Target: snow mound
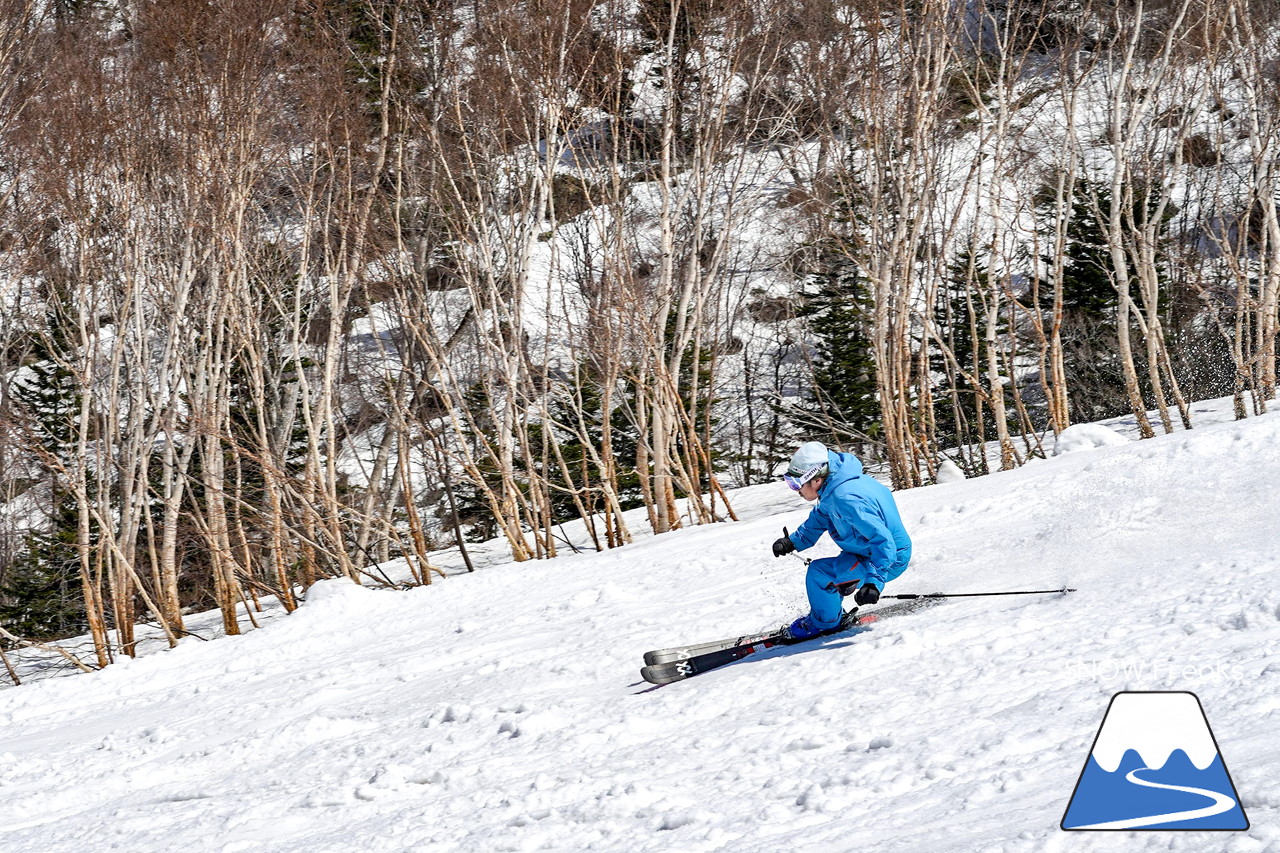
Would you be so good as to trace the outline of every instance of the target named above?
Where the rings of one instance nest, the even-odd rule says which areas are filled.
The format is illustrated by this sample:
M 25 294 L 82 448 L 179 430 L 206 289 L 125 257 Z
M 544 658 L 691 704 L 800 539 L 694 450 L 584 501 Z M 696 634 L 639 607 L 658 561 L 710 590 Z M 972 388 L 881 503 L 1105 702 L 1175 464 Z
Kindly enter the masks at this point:
M 306 593 L 304 603 L 314 609 L 321 604 L 327 608 L 340 610 L 353 601 L 363 600 L 374 591 L 342 578 L 336 578 L 317 582 L 309 587 Z
M 1054 457 L 1070 453 L 1105 447 L 1129 445 L 1130 439 L 1101 424 L 1077 424 L 1069 427 L 1058 435 L 1053 452 Z
M 375 590 L 361 586 L 343 577 L 316 582 L 307 591 L 295 616 L 308 623 L 322 623 L 331 619 L 353 618 L 359 614 L 375 613 L 384 598 Z
M 949 459 L 945 459 L 939 464 L 937 476 L 937 480 L 938 484 L 964 481 L 966 477 L 963 471 L 956 463 Z

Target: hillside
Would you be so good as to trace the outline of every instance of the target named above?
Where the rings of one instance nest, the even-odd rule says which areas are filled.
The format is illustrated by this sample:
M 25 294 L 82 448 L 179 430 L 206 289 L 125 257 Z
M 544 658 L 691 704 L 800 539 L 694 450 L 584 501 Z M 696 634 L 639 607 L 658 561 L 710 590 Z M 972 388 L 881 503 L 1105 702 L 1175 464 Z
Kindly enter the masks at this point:
M 1275 399 L 1280 325 L 1280 87 L 1274 72 L 1280 5 L 1259 0 L 1023 0 L 673 3 L 666 0 L 349 2 L 18 0 L 0 20 L 0 225 L 0 625 L 13 647 L 87 634 L 93 667 L 137 652 L 136 622 L 162 624 L 173 641 L 209 626 L 186 616 L 218 607 L 222 631 L 237 634 L 248 598 L 295 606 L 295 591 L 403 556 L 423 583 L 441 549 L 501 537 L 512 559 L 551 557 L 572 518 L 598 517 L 593 551 L 678 526 L 720 521 L 726 490 L 761 484 L 797 440 L 820 439 L 859 452 L 898 489 L 935 483 L 945 460 L 972 474 L 1017 468 L 1067 426 L 1132 413 L 1143 436 L 1196 424 L 1185 401 L 1235 395 Z
M 675 532 L 609 552 L 494 568 L 403 593 L 370 591 L 336 579 L 316 586 L 298 613 L 253 632 L 123 662 L 91 675 L 47 680 L 0 692 L 0 848 L 35 851 L 515 851 L 1002 850 L 1280 850 L 1280 663 L 1280 601 L 1273 484 L 1280 479 L 1280 417 L 1270 415 L 1137 443 L 1069 453 L 1007 473 L 899 493 L 918 556 L 889 592 L 968 591 L 1075 586 L 1071 596 L 960 600 L 809 646 L 772 652 L 687 682 L 644 693 L 636 671 L 645 649 L 779 624 L 803 608 L 801 563 L 768 556 L 768 542 L 805 515 L 795 496 L 778 485 L 754 487 L 736 494 L 747 521 Z M 1122 689 L 1192 690 L 1203 704 L 1253 827 L 1239 835 L 1065 834 L 1057 828 L 1110 697 Z

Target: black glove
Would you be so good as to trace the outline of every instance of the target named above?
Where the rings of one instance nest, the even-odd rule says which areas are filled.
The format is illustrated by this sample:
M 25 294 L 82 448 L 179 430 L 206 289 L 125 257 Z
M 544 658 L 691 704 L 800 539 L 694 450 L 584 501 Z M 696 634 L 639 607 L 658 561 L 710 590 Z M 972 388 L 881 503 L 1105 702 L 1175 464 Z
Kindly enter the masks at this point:
M 866 605 L 878 603 L 880 596 L 880 591 L 873 583 L 865 583 L 856 593 L 854 598 L 856 605 Z
M 796 551 L 796 547 L 792 542 L 788 536 L 784 536 L 775 541 L 772 546 L 772 552 L 775 557 L 781 557 Z

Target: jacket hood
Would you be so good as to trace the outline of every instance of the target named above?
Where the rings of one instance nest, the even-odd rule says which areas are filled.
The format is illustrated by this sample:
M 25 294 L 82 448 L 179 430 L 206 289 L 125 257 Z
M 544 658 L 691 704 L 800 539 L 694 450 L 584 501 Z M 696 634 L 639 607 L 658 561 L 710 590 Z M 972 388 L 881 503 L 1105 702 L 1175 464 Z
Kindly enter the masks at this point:
M 858 478 L 863 474 L 863 466 L 859 459 L 851 453 L 842 453 L 835 451 L 828 451 L 829 474 L 820 492 L 820 496 L 827 493 L 845 482 Z

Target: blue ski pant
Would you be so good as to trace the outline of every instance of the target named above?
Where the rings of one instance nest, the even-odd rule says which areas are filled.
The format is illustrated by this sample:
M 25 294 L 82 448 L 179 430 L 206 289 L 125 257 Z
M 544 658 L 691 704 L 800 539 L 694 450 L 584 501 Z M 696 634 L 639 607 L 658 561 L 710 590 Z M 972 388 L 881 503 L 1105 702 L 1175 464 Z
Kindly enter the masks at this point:
M 842 615 L 842 597 L 836 587 L 841 584 L 853 581 L 860 587 L 865 579 L 869 570 L 865 557 L 842 551 L 838 556 L 812 560 L 808 567 L 806 578 L 806 589 L 813 621 L 821 628 L 836 627 Z M 889 571 L 885 573 L 884 584 L 896 578 L 907 568 L 911 552 L 909 547 L 898 551 L 897 558 Z

